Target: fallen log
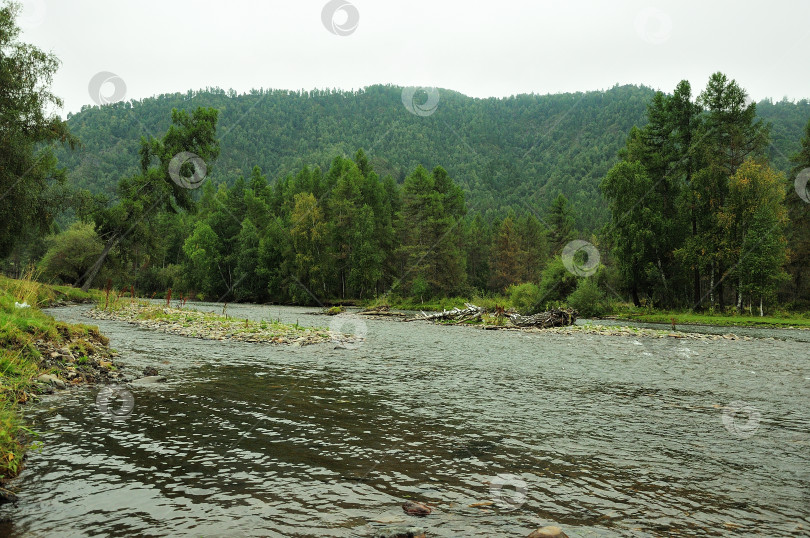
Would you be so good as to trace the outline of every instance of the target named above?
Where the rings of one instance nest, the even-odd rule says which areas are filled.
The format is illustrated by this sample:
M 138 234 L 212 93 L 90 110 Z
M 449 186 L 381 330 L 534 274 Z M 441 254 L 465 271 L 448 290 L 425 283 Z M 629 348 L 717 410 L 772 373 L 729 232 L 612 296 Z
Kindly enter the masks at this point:
M 577 310 L 569 309 L 564 310 L 558 309 L 552 309 L 552 310 L 528 316 L 522 316 L 518 314 L 509 315 L 510 322 L 515 326 L 520 327 L 536 327 L 540 328 L 561 327 L 573 325 L 577 318 L 578 314 Z
M 460 323 L 474 319 L 478 319 L 486 310 L 481 307 L 467 303 L 465 303 L 465 309 L 455 308 L 451 310 L 443 310 L 442 312 L 431 314 L 427 314 L 423 312 L 416 318 L 421 320 L 440 321 L 452 320 Z

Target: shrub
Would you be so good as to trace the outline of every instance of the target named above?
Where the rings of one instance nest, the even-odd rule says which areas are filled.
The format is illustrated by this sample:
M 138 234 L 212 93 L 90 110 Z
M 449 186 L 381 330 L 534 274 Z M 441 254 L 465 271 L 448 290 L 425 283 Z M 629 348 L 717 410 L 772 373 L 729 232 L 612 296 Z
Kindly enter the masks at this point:
M 540 311 L 542 308 L 541 302 L 543 298 L 543 294 L 538 286 L 532 283 L 526 283 L 518 285 L 513 285 L 508 290 L 512 306 L 518 310 L 522 315 L 529 315 Z
M 431 299 L 431 291 L 430 286 L 426 279 L 422 275 L 418 275 L 414 280 L 411 286 L 411 291 L 414 297 L 419 299 L 420 302 L 424 302 L 426 297 Z
M 547 304 L 556 301 L 562 301 L 576 289 L 578 277 L 567 270 L 560 256 L 557 256 L 551 260 L 543 271 L 539 288 L 541 293 L 544 304 L 540 305 L 540 309 L 545 311 Z
M 578 311 L 579 315 L 585 317 L 596 317 L 604 315 L 606 311 L 605 297 L 594 279 L 582 277 L 579 281 L 575 290 L 568 296 L 567 301 L 568 305 Z

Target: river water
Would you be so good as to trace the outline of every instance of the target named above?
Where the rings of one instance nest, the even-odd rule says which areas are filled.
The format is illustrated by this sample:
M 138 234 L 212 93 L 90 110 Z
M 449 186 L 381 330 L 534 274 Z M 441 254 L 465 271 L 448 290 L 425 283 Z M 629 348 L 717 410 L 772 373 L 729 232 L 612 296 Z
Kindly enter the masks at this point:
M 368 536 L 389 524 L 424 526 L 430 536 L 525 536 L 541 525 L 558 524 L 571 536 L 716 536 L 745 533 L 792 536 L 810 534 L 810 355 L 804 332 L 750 340 L 636 339 L 624 336 L 532 334 L 392 321 L 316 316 L 305 308 L 228 305 L 228 314 L 240 318 L 273 319 L 366 334 L 365 342 L 344 348 L 330 344 L 294 347 L 208 341 L 158 333 L 119 322 L 87 320 L 84 306 L 51 310 L 59 320 L 97 324 L 119 352 L 124 373 L 134 378 L 150 365 L 169 378 L 165 384 L 129 387 L 133 409 L 114 398 L 107 409 L 97 401 L 99 387 L 86 387 L 26 408 L 45 446 L 32 454 L 18 482 L 20 502 L 0 507 L 0 535 L 287 536 Z M 418 500 L 436 507 L 430 516 L 421 519 L 406 515 L 400 507 L 404 500 Z

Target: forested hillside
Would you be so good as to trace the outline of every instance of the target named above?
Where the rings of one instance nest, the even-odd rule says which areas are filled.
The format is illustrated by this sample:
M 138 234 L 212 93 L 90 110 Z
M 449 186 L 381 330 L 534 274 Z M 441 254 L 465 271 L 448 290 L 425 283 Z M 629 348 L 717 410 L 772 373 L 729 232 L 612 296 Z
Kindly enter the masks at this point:
M 352 156 L 357 148 L 364 148 L 378 174 L 391 174 L 398 183 L 418 165 L 444 167 L 466 190 L 470 211 L 504 215 L 508 206 L 522 213 L 527 202 L 542 216 L 559 193 L 564 193 L 571 203 L 579 229 L 594 230 L 607 220 L 607 209 L 597 185 L 614 163 L 632 125 L 642 125 L 647 104 L 655 92 L 647 87 L 623 86 L 600 92 L 548 95 L 523 95 L 502 99 L 474 99 L 449 90 L 440 90 L 435 112 L 427 116 L 412 115 L 403 104 L 400 86 L 374 86 L 358 91 L 312 91 L 258 90 L 244 96 L 218 89 L 169 95 L 100 107 L 87 107 L 69 119 L 70 130 L 83 141 L 84 148 L 75 152 L 61 151 L 58 156 L 76 186 L 113 195 L 119 178 L 136 173 L 138 138 L 165 132 L 172 108 L 214 107 L 220 111 L 221 154 L 209 177 L 215 182 L 233 183 L 239 175 L 248 176 L 256 164 L 271 180 L 298 171 L 305 165 L 327 166 L 335 155 Z M 797 151 L 802 128 L 810 115 L 810 103 L 762 102 L 757 109 L 761 116 L 774 124 L 772 162 L 779 170 L 790 170 L 785 157 Z

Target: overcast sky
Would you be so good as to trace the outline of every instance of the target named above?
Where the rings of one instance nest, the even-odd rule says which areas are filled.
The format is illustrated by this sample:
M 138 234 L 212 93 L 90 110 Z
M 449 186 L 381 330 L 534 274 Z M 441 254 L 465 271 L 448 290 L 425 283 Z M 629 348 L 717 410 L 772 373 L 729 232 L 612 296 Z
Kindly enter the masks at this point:
M 164 93 L 215 86 L 244 92 L 257 87 L 293 89 L 333 88 L 354 89 L 378 83 L 448 88 L 479 97 L 605 89 L 617 84 L 643 84 L 670 92 L 683 77 L 691 81 L 696 93 L 704 87 L 711 73 L 719 70 L 738 80 L 754 99 L 810 98 L 810 2 L 803 0 L 775 0 L 768 3 L 718 0 L 644 1 L 569 1 L 342 0 L 228 1 L 142 0 L 25 0 L 21 19 L 24 40 L 56 54 L 63 64 L 54 81 L 54 92 L 65 100 L 64 115 L 94 102 L 88 87 L 96 74 L 109 71 L 101 92 L 106 98 L 138 99 Z

